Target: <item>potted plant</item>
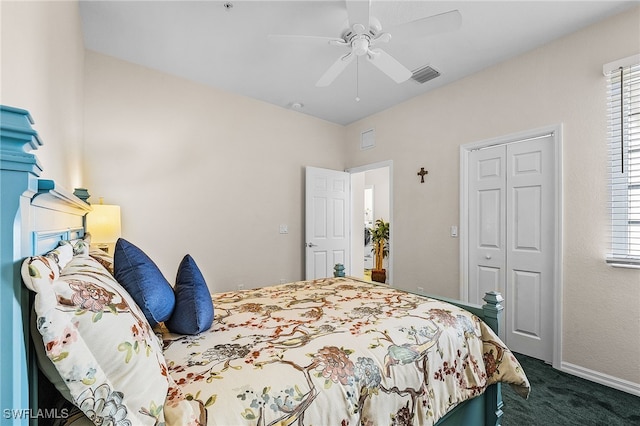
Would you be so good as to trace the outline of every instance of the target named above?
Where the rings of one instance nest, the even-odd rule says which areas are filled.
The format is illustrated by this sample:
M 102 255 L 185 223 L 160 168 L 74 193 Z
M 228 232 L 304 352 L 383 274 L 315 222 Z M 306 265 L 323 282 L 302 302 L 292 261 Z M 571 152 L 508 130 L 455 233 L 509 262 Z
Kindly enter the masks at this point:
M 371 231 L 371 238 L 373 246 L 374 258 L 374 267 L 372 271 L 371 277 L 373 281 L 384 283 L 386 280 L 386 269 L 383 268 L 383 259 L 389 255 L 389 247 L 388 243 L 389 237 L 389 222 L 386 222 L 382 219 L 377 219 Z

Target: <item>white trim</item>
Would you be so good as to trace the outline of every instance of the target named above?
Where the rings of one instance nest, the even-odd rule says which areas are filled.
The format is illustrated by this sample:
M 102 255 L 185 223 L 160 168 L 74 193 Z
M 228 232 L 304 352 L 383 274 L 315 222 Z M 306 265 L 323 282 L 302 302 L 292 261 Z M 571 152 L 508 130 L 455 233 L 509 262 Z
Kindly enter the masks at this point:
M 353 167 L 345 169 L 346 172 L 351 173 L 358 173 L 376 169 L 385 167 L 389 167 L 391 171 L 393 167 L 393 160 L 385 160 L 387 161 L 382 161 L 365 165 Z
M 632 263 L 625 263 L 618 261 L 608 261 L 607 264 L 612 267 L 619 268 L 636 269 L 640 269 L 640 264 Z
M 469 246 L 467 225 L 469 220 L 468 209 L 469 190 L 468 186 L 468 169 L 469 165 L 468 158 L 469 154 L 472 149 L 466 145 L 460 145 L 460 179 L 459 183 L 460 187 L 459 192 L 460 196 L 459 203 L 460 208 L 459 229 L 458 228 L 460 257 L 459 266 L 459 275 L 460 279 L 459 288 L 459 299 L 465 302 L 469 303 L 468 290 L 468 269 L 469 265 L 468 246 Z
M 562 342 L 563 330 L 563 230 L 564 216 L 563 201 L 564 199 L 563 186 L 564 179 L 563 174 L 563 125 L 559 124 L 555 126 L 556 168 L 555 172 L 556 196 L 555 230 L 556 250 L 554 285 L 555 290 L 554 305 L 554 344 L 552 365 L 556 368 L 561 364 L 562 360 L 563 340 Z
M 562 362 L 560 370 L 569 374 L 597 383 L 625 392 L 636 396 L 640 396 L 640 384 L 623 379 L 593 370 L 589 369 L 567 362 Z
M 640 63 L 640 54 L 636 54 L 625 58 L 608 63 L 603 66 L 603 73 L 606 77 L 612 72 L 622 67 L 623 68 L 638 64 Z
M 460 245 L 460 284 L 459 288 L 461 300 L 468 302 L 469 284 L 468 269 L 469 265 L 468 252 L 468 197 L 469 193 L 468 182 L 468 157 L 470 152 L 474 150 L 535 138 L 543 135 L 553 134 L 554 140 L 556 167 L 555 173 L 556 207 L 554 222 L 556 249 L 555 257 L 554 296 L 553 353 L 552 367 L 559 369 L 562 361 L 562 346 L 563 276 L 562 265 L 563 243 L 563 197 L 562 154 L 563 128 L 562 124 L 557 124 L 498 137 L 465 144 L 460 146 L 460 219 L 459 227 Z
M 390 229 L 394 230 L 393 217 L 394 206 L 393 195 L 393 160 L 387 160 L 370 164 L 345 169 L 345 171 L 351 174 L 364 172 L 381 168 L 388 167 L 389 171 L 389 221 Z M 389 239 L 388 272 L 388 282 L 390 286 L 393 286 L 394 265 L 393 261 L 394 253 L 394 247 L 393 243 L 394 239 L 393 234 L 391 230 Z

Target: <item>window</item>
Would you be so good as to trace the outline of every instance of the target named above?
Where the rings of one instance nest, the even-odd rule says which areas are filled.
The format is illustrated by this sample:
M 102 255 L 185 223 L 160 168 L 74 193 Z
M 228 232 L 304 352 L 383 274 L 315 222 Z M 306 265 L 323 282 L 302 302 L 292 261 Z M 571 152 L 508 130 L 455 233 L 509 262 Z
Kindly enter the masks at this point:
M 608 117 L 609 173 L 611 228 L 611 248 L 607 262 L 619 266 L 640 267 L 640 55 L 636 55 L 604 66 L 604 71 L 608 81 L 608 93 L 607 97 Z

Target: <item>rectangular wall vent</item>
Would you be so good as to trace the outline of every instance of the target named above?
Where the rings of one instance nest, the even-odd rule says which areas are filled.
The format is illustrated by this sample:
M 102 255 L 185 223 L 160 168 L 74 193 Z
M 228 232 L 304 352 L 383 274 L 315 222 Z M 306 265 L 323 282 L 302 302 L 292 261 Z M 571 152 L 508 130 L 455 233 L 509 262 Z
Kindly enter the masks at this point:
M 370 129 L 365 131 L 361 132 L 361 138 L 360 149 L 363 150 L 370 149 L 375 147 L 375 131 L 374 129 Z
M 418 83 L 422 84 L 435 78 L 440 76 L 440 72 L 428 65 L 421 68 L 414 70 L 411 78 Z

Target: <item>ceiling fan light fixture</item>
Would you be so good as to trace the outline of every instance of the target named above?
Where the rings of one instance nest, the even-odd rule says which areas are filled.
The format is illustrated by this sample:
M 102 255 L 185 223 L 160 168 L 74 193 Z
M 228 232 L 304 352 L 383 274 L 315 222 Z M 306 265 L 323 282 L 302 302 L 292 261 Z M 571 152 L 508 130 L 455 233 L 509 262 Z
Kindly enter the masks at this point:
M 353 53 L 357 56 L 362 56 L 366 54 L 369 50 L 369 40 L 365 37 L 358 37 L 352 40 L 352 49 Z

